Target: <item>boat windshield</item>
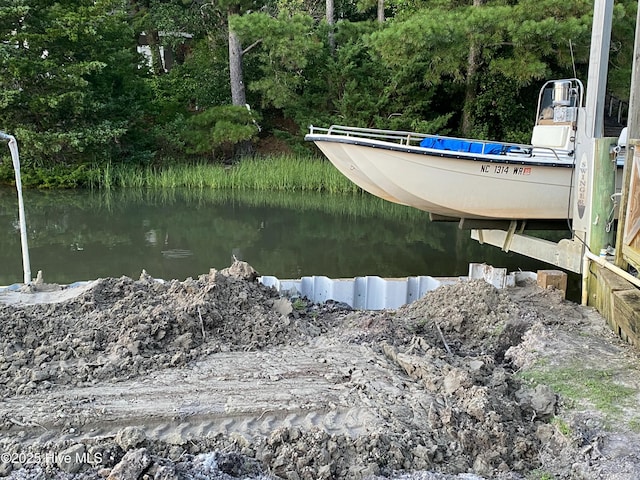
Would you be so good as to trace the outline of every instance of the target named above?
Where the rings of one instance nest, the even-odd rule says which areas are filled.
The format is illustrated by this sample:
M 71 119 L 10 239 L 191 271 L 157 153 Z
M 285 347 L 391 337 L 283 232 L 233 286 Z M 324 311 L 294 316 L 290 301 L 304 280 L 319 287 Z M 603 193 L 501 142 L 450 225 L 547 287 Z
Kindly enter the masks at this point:
M 568 80 L 558 80 L 547 82 L 541 90 L 540 94 L 536 124 L 563 124 L 572 123 L 576 121 L 578 107 L 580 106 L 582 95 L 582 85 L 578 80 L 574 79 Z

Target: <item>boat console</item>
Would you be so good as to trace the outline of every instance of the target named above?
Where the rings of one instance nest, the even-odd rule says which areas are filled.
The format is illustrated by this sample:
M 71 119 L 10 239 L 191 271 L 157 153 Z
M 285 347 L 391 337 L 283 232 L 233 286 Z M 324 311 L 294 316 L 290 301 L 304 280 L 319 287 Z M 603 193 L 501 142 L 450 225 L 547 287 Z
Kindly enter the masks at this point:
M 537 110 L 536 121 L 533 129 L 531 143 L 534 148 L 534 156 L 536 148 L 555 149 L 566 152 L 574 152 L 575 144 L 578 113 L 583 107 L 584 100 L 583 96 L 584 88 L 581 81 L 575 78 L 550 81 L 544 84 L 540 91 Z

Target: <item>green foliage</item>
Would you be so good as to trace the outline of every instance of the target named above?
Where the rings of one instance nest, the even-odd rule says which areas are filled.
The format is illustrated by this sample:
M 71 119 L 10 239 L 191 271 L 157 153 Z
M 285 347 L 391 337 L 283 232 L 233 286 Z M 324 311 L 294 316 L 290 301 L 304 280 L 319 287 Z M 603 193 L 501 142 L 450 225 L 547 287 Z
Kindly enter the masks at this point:
M 465 37 L 465 15 L 459 11 L 449 11 L 444 9 L 439 11 L 425 10 L 417 12 L 406 21 L 390 20 L 386 28 L 371 35 L 371 46 L 378 54 L 381 60 L 393 70 L 395 76 L 401 80 L 418 75 L 424 85 L 440 83 L 442 75 L 462 81 L 469 45 Z
M 304 299 L 300 297 L 296 298 L 291 302 L 292 306 L 295 311 L 303 311 L 307 308 L 308 304 L 306 300 Z
M 229 0 L 213 2 L 202 0 L 114 0 L 47 2 L 40 0 L 11 0 L 0 6 L 0 128 L 17 136 L 25 164 L 34 168 L 87 164 L 123 163 L 158 166 L 165 158 L 180 158 L 184 162 L 230 156 L 233 145 L 256 138 L 256 121 L 264 127 L 260 135 L 282 137 L 293 151 L 312 150 L 301 138 L 308 125 L 339 124 L 460 135 L 462 114 L 472 122 L 464 128 L 469 136 L 525 143 L 529 142 L 538 88 L 544 80 L 575 76 L 586 81 L 593 3 L 589 0 L 487 0 L 477 7 L 467 0 L 385 0 L 386 23 L 375 22 L 376 1 L 368 0 L 335 2 L 336 24 L 331 27 L 335 48 L 328 44 L 329 27 L 324 18 L 324 4 L 307 0 Z M 609 88 L 625 100 L 629 91 L 637 1 L 621 0 L 615 3 L 609 79 Z M 244 78 L 248 101 L 256 116 L 228 108 L 230 97 L 227 19 L 231 25 L 242 41 Z M 135 48 L 139 33 L 163 32 L 158 44 L 176 55 L 172 70 L 151 72 Z M 55 176 L 41 181 L 52 186 Z M 72 186 L 74 180 L 58 181 Z
M 244 141 L 252 140 L 258 133 L 256 115 L 244 107 L 227 105 L 207 109 L 189 118 L 186 124 L 186 128 L 182 133 L 188 153 L 209 154 L 215 159 L 215 151 L 225 146 L 231 147 Z
M 119 2 L 108 0 L 53 3 L 34 0 L 14 0 L 10 6 L 0 7 L 0 34 L 4 40 L 2 50 L 3 61 L 0 65 L 0 84 L 3 127 L 19 138 L 24 161 L 39 165 L 101 161 L 144 149 L 144 109 L 148 101 L 138 64 L 133 35 Z
M 184 41 L 183 33 L 187 32 L 191 35 L 200 35 L 206 31 L 205 18 L 201 2 L 195 1 L 173 0 L 131 0 L 133 15 L 131 20 L 133 28 L 138 32 L 162 31 L 164 34 L 161 41 L 162 45 L 174 47 L 180 47 Z
M 532 471 L 526 476 L 527 480 L 554 480 L 555 476 L 554 475 L 543 470 L 537 469 L 536 469 Z
M 188 54 L 182 63 L 177 65 L 166 74 L 150 78 L 148 82 L 153 92 L 152 109 L 154 113 L 153 138 L 158 158 L 171 156 L 188 158 L 187 143 L 184 133 L 191 128 L 190 118 L 198 111 L 230 103 L 230 93 L 228 85 L 228 68 L 224 53 L 207 39 L 192 41 Z M 207 148 L 206 153 L 212 153 Z
M 623 0 L 614 4 L 614 15 L 610 54 L 608 83 L 607 88 L 617 97 L 621 99 L 628 99 L 633 59 L 634 38 L 635 33 L 638 3 L 634 0 Z
M 537 97 L 540 88 L 537 84 L 529 87 L 519 87 L 517 81 L 497 75 L 487 78 L 482 77 L 474 106 L 474 116 L 476 120 L 470 135 L 475 138 L 483 138 L 524 144 L 528 144 L 531 139 L 531 128 L 534 121 Z M 516 103 L 516 102 L 502 103 L 500 99 L 507 98 L 518 94 L 525 98 L 529 98 L 529 102 Z
M 246 45 L 259 40 L 260 44 L 255 53 L 261 74 L 259 78 L 250 83 L 249 89 L 260 93 L 262 100 L 262 106 L 272 106 L 278 108 L 290 106 L 295 100 L 306 80 L 305 69 L 309 62 L 309 56 L 321 46 L 317 36 L 307 34 L 312 31 L 313 21 L 310 16 L 298 14 L 291 16 L 283 14 L 275 18 L 262 13 L 252 13 L 242 16 L 235 16 L 232 21 L 232 27 Z
M 470 6 L 466 3 L 456 6 L 445 3 L 429 2 L 429 8 L 422 8 L 408 16 L 400 16 L 388 22 L 385 28 L 371 35 L 371 46 L 392 72 L 398 84 L 420 78 L 419 88 L 433 88 L 441 95 L 458 90 L 457 98 L 471 98 L 472 104 L 461 104 L 457 101 L 435 106 L 440 113 L 454 122 L 450 126 L 457 130 L 456 124 L 460 117 L 456 112 L 469 111 L 475 120 L 473 133 L 492 138 L 521 140 L 525 131 L 531 129 L 532 115 L 527 117 L 528 129 L 521 120 L 514 124 L 511 120 L 523 118 L 521 104 L 534 105 L 536 96 L 527 88 L 531 85 L 555 77 L 561 78 L 573 76 L 573 59 L 577 62 L 577 69 L 586 69 L 590 39 L 592 3 L 585 0 L 564 1 L 554 0 L 525 0 L 515 3 L 489 2 L 481 6 Z M 474 60 L 474 76 L 470 79 L 470 51 L 474 47 L 479 53 Z
M 83 165 L 68 167 L 61 165 L 52 165 L 54 166 L 42 167 L 33 166 L 25 168 L 21 168 L 21 182 L 24 188 L 34 187 L 42 189 L 65 189 L 85 187 L 91 185 L 91 179 L 98 176 L 98 170 L 94 167 Z M 15 185 L 15 173 L 11 162 L 0 162 L 0 184 L 4 184 Z
M 170 121 L 175 114 L 188 112 L 219 105 L 230 103 L 231 99 L 228 83 L 229 74 L 226 53 L 221 47 L 211 43 L 208 39 L 202 39 L 192 42 L 189 52 L 182 63 L 177 65 L 166 74 L 152 78 L 150 82 L 153 88 L 154 105 L 157 110 L 160 122 L 166 120 Z

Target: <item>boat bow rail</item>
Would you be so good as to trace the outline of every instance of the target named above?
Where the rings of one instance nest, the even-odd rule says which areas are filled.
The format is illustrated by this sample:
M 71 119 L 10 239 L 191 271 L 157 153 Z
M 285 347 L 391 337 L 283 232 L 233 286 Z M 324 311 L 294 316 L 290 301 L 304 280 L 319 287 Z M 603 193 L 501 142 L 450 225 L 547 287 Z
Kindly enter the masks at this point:
M 357 127 L 334 125 L 328 128 L 322 128 L 311 125 L 308 137 L 319 135 L 336 136 L 344 136 L 365 139 L 371 139 L 395 143 L 402 145 L 413 146 L 418 146 L 423 139 L 438 136 L 405 131 L 399 131 Z
M 517 163 L 518 158 L 529 159 L 535 157 L 536 161 L 556 163 L 560 165 L 573 165 L 574 161 L 573 151 L 560 148 L 553 148 L 545 144 L 538 145 L 511 143 L 472 139 L 404 131 L 335 125 L 325 128 L 310 125 L 308 134 L 304 137 L 307 141 L 322 142 L 338 142 L 384 148 L 395 145 L 407 148 L 418 153 L 422 150 L 426 152 L 430 151 L 451 152 L 459 153 L 472 159 L 476 155 L 483 155 L 482 161 L 500 161 L 501 156 L 504 161 Z

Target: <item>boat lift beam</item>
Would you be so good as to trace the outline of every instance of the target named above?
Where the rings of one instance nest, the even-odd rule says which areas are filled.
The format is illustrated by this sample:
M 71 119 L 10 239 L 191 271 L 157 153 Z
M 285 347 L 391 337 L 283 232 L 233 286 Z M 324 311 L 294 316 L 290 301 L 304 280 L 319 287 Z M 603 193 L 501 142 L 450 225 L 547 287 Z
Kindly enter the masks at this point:
M 580 273 L 582 268 L 583 250 L 584 245 L 580 242 L 575 240 L 565 239 L 555 242 L 524 234 L 516 233 L 510 230 L 499 230 L 473 229 L 470 237 L 482 244 L 487 244 L 499 247 L 508 252 L 515 252 L 576 273 Z
M 520 233 L 533 230 L 547 231 L 554 230 L 566 230 L 568 226 L 567 220 L 553 219 L 514 219 L 514 220 L 462 218 L 443 216 L 431 214 L 429 217 L 431 222 L 458 223 L 459 230 L 472 230 L 487 229 L 508 230 L 514 221 L 518 224 L 516 230 Z

